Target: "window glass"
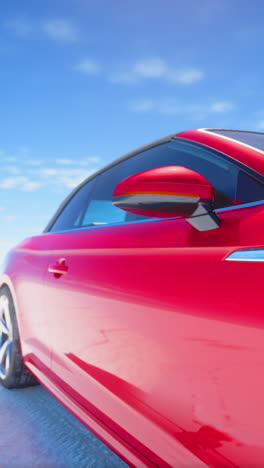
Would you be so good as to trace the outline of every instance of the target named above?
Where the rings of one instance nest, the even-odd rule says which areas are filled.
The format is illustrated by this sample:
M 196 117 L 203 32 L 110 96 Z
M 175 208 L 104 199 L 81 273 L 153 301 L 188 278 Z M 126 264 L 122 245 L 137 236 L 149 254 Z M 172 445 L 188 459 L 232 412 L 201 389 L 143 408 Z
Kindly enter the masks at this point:
M 126 217 L 126 212 L 120 209 L 116 209 L 116 208 L 112 203 L 112 199 L 108 200 L 91 200 L 88 206 L 89 206 L 84 215 L 81 225 L 85 226 L 95 222 L 99 224 L 105 224 L 115 222 L 124 222 Z
M 236 200 L 243 203 L 263 199 L 263 184 L 245 174 L 238 165 L 224 158 L 214 150 L 195 144 L 176 139 L 171 142 L 154 147 L 129 158 L 113 166 L 82 187 L 70 201 L 53 226 L 51 230 L 60 230 L 100 224 L 119 223 L 138 220 L 149 219 L 145 217 L 126 212 L 112 205 L 112 197 L 114 189 L 120 181 L 129 176 L 145 170 L 164 166 L 179 165 L 189 168 L 203 175 L 212 185 L 215 189 L 215 208 L 232 205 Z
M 91 193 L 92 187 L 94 186 L 95 180 L 92 181 L 84 185 L 73 197 L 68 203 L 59 216 L 53 225 L 50 231 L 57 231 L 71 229 L 71 228 L 79 226 L 83 214 L 87 208 L 88 203 Z
M 237 200 L 241 201 L 241 203 L 247 202 L 251 202 L 259 200 L 264 200 L 264 184 L 261 183 L 251 177 L 247 174 L 241 171 L 240 171 L 238 180 L 237 199 Z
M 97 221 L 111 223 L 117 223 L 127 221 L 142 220 L 147 217 L 127 213 L 111 204 L 113 191 L 118 182 L 131 175 L 145 170 L 164 166 L 179 165 L 192 169 L 203 175 L 214 186 L 217 191 L 226 195 L 232 199 L 236 199 L 237 179 L 239 170 L 236 166 L 206 148 L 205 148 L 177 140 L 160 145 L 138 154 L 114 166 L 98 176 L 87 211 L 83 220 L 82 225 L 86 225 Z M 94 202 L 101 202 L 100 214 L 95 208 Z M 227 203 L 232 205 L 232 200 Z M 226 206 L 225 202 L 222 206 Z

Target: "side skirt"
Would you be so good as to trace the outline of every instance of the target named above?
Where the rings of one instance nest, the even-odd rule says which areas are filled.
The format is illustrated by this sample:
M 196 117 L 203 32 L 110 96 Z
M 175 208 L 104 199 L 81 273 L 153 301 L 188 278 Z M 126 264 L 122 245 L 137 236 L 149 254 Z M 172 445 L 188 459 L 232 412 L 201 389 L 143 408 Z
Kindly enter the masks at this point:
M 90 430 L 103 442 L 108 446 L 127 463 L 132 467 L 137 468 L 155 468 L 158 466 L 152 463 L 149 459 L 147 459 L 137 451 L 114 431 L 105 424 L 103 423 L 75 400 L 58 384 L 53 381 L 42 372 L 33 363 L 28 360 L 29 356 L 27 356 L 25 365 L 48 391 L 69 411 L 83 424 Z

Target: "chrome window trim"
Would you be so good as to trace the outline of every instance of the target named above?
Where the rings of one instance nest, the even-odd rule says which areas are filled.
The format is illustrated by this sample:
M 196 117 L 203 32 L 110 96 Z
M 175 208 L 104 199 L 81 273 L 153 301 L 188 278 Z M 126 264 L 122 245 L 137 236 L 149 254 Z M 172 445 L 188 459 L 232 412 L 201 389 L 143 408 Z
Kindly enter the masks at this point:
M 161 221 L 166 221 L 178 219 L 184 219 L 180 217 L 174 217 L 172 218 L 154 218 L 139 220 L 130 221 L 114 223 L 110 223 L 78 227 L 65 230 L 52 231 L 44 232 L 41 234 L 54 234 L 68 232 L 84 230 L 89 229 L 97 229 L 110 227 L 115 226 L 120 226 L 138 223 L 152 222 Z M 235 210 L 254 207 L 255 206 L 264 205 L 264 200 L 253 202 L 237 205 L 221 208 L 214 210 L 214 212 L 219 213 L 219 212 Z
M 218 212 L 233 210 L 247 208 L 264 204 L 264 200 L 259 200 L 254 202 L 245 203 L 238 205 L 233 205 L 229 207 L 220 208 L 213 211 Z
M 227 256 L 224 260 L 227 261 L 233 261 L 260 262 L 264 262 L 264 248 L 252 248 L 248 249 L 239 249 L 233 252 Z
M 243 146 L 250 149 L 261 153 L 264 154 L 264 150 L 260 149 L 256 147 L 241 141 L 230 137 L 231 136 L 224 135 L 220 133 L 217 133 L 217 131 L 233 132 L 242 133 L 264 134 L 261 132 L 248 131 L 229 129 L 212 129 L 202 128 L 197 130 L 200 132 L 205 133 L 210 133 L 224 139 Z
M 120 226 L 138 223 L 150 222 L 173 219 L 177 219 L 180 217 L 177 217 L 173 218 L 154 218 L 139 220 L 130 221 L 124 222 L 110 223 L 106 223 L 83 226 L 69 229 L 66 230 L 54 231 L 43 232 L 42 235 L 50 234 L 54 234 L 67 232 L 84 230 L 91 229 L 103 228 L 115 226 Z

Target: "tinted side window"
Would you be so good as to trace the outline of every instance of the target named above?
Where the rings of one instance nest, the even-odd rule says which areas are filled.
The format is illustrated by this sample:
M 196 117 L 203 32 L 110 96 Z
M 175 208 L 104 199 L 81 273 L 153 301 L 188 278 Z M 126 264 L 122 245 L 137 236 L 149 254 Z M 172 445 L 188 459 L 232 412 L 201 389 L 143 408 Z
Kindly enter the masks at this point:
M 70 229 L 79 226 L 84 213 L 87 209 L 88 203 L 90 199 L 91 192 L 95 182 L 95 179 L 83 186 L 73 197 L 62 211 L 50 230 L 51 231 L 57 231 Z
M 112 197 L 115 186 L 123 179 L 133 174 L 150 169 L 165 166 L 178 165 L 187 167 L 203 175 L 212 185 L 215 189 L 215 207 L 218 208 L 231 205 L 237 200 L 243 203 L 264 199 L 264 185 L 248 176 L 235 164 L 231 161 L 223 158 L 217 151 L 192 143 L 176 139 L 171 142 L 154 147 L 129 158 L 113 166 L 98 176 L 79 190 L 63 211 L 53 226 L 51 231 L 83 227 L 93 224 L 119 223 L 145 219 L 145 217 L 126 212 L 112 205 Z
M 237 196 L 237 200 L 242 203 L 251 202 L 259 200 L 264 200 L 264 184 L 254 179 L 244 172 L 240 171 L 238 181 Z
M 174 141 L 160 145 L 138 154 L 114 166 L 98 176 L 92 195 L 91 199 L 84 217 L 82 225 L 87 225 L 93 222 L 108 223 L 117 223 L 126 221 L 141 220 L 145 218 L 143 216 L 127 213 L 112 205 L 112 196 L 115 186 L 123 179 L 131 175 L 145 170 L 164 166 L 179 165 L 192 169 L 203 175 L 214 186 L 217 191 L 226 195 L 232 199 L 236 199 L 237 181 L 239 169 L 231 162 L 224 159 L 216 153 L 206 148 L 176 140 Z

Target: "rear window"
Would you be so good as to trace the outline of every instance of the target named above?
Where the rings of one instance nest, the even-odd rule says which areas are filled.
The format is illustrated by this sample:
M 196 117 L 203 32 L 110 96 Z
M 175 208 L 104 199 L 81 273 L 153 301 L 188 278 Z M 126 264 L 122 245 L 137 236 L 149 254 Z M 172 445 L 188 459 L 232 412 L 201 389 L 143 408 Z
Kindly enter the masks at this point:
M 209 132 L 224 136 L 242 143 L 244 143 L 251 146 L 256 148 L 257 149 L 264 151 L 264 133 L 252 132 L 245 131 L 231 130 L 208 130 Z

